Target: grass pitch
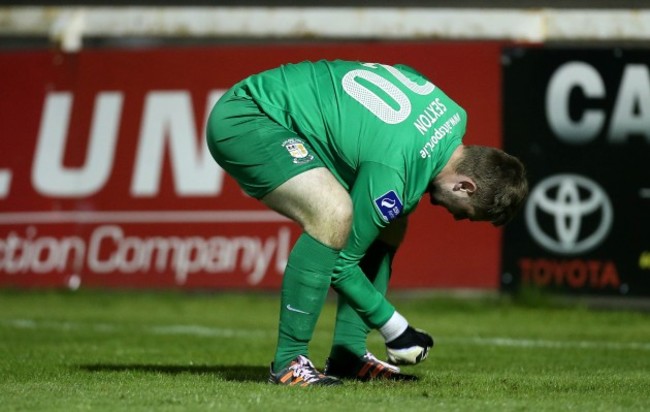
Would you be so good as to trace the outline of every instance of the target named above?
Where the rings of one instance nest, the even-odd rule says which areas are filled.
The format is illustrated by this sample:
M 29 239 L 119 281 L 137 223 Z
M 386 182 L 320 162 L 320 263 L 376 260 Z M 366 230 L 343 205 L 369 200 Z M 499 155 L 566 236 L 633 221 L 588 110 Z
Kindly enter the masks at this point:
M 578 307 L 564 307 L 551 304 L 523 305 L 506 298 L 457 299 L 438 295 L 410 298 L 395 296 L 392 300 L 413 324 L 431 332 L 438 342 L 427 362 L 404 369 L 421 377 L 417 383 L 374 382 L 370 383 L 347 382 L 340 388 L 288 388 L 265 384 L 275 345 L 279 294 L 212 294 L 80 291 L 76 293 L 0 290 L 0 409 L 4 411 L 24 410 L 161 411 L 221 410 L 234 411 L 336 411 L 340 410 L 407 411 L 439 410 L 450 411 L 641 411 L 650 409 L 650 314 L 630 311 L 596 311 Z M 330 299 L 322 315 L 310 348 L 312 360 L 322 369 L 331 341 L 334 305 Z M 382 342 L 377 334 L 370 335 L 369 348 L 380 357 L 384 356 Z

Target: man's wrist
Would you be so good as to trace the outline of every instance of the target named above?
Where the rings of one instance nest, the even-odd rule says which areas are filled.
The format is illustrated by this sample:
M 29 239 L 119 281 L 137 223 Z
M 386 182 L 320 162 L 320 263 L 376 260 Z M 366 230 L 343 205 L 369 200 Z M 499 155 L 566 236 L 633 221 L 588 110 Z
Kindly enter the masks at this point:
M 379 332 L 387 343 L 398 338 L 407 329 L 408 325 L 408 321 L 402 315 L 395 311 L 391 317 L 384 325 L 379 328 Z

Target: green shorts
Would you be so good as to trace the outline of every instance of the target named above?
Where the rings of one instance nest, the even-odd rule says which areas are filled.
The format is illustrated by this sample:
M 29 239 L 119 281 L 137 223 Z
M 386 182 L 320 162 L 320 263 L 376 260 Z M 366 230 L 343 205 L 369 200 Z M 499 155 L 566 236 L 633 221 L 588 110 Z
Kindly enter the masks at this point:
M 212 110 L 207 123 L 207 142 L 209 150 L 216 161 L 225 171 L 235 179 L 247 194 L 258 200 L 294 176 L 314 168 L 325 166 L 306 140 L 295 132 L 284 127 L 269 118 L 245 92 L 235 86 L 220 99 Z

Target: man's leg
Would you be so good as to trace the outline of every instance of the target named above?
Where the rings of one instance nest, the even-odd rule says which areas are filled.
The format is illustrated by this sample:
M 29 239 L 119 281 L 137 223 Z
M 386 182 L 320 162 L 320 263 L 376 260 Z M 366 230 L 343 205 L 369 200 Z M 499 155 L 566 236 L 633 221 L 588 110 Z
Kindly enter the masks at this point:
M 327 169 L 307 141 L 271 120 L 247 94 L 245 89 L 235 88 L 226 93 L 211 112 L 207 129 L 207 142 L 209 150 L 221 167 L 239 183 L 246 193 L 300 224 L 305 233 L 298 239 L 290 256 L 283 282 L 278 344 L 270 380 L 275 383 L 290 384 L 330 384 L 332 379 L 318 373 L 305 355 L 334 272 L 334 263 L 348 239 L 353 212 L 350 196 Z M 362 275 L 363 287 L 382 297 Z
M 328 373 L 337 372 L 343 376 L 350 377 L 354 374 L 357 378 L 366 379 L 373 377 L 386 377 L 394 379 L 410 379 L 414 376 L 400 374 L 398 369 L 385 368 L 385 364 L 364 365 L 363 361 L 359 362 L 367 353 L 367 336 L 371 329 L 365 324 L 343 296 L 339 296 L 338 300 L 336 322 L 332 347 L 328 361 Z M 407 225 L 407 218 L 405 217 L 394 222 L 381 233 L 379 239 L 373 243 L 360 263 L 360 267 L 364 273 L 382 295 L 386 294 L 392 270 L 392 262 L 397 249 L 405 236 Z M 373 366 L 385 371 L 375 374 L 376 370 L 363 370 L 363 366 Z M 359 376 L 359 372 L 365 372 L 365 376 Z M 369 363 L 377 363 L 372 358 Z
M 352 206 L 350 196 L 326 168 L 316 168 L 300 174 L 292 178 L 266 196 L 261 200 L 268 206 L 300 223 L 305 232 L 299 239 L 291 253 L 283 279 L 278 344 L 273 368 L 276 373 L 282 370 L 287 364 L 301 355 L 307 355 L 309 343 L 325 300 L 339 252 L 346 244 L 352 223 Z M 369 287 L 381 296 L 385 294 L 390 274 L 390 263 L 393 253 L 389 251 L 396 248 L 388 246 L 389 253 L 381 252 L 383 256 L 376 270 L 367 270 L 382 272 L 375 287 L 368 282 Z M 396 244 L 400 243 L 406 228 L 406 218 L 390 226 L 380 237 L 380 241 Z M 356 325 L 363 324 L 360 339 L 364 342 L 368 331 L 358 315 L 354 312 Z M 408 342 L 413 340 L 412 334 L 419 335 L 414 332 L 401 334 L 402 339 Z M 371 258 L 368 265 L 376 265 Z M 406 347 L 413 345 L 409 343 L 401 346 Z M 418 335 L 414 339 L 422 339 Z
M 333 269 L 339 253 L 347 241 L 352 221 L 352 207 L 349 195 L 326 168 L 316 168 L 295 176 L 264 197 L 262 201 L 271 208 L 299 223 L 304 230 L 291 252 L 283 278 L 278 343 L 273 365 L 274 372 L 280 371 L 299 355 L 307 356 L 309 343 L 329 289 Z

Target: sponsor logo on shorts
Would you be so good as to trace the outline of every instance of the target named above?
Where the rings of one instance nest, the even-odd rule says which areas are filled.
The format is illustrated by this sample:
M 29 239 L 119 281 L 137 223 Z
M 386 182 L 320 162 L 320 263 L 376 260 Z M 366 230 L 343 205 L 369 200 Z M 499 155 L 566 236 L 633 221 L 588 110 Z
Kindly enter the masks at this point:
M 384 221 L 389 222 L 395 219 L 402 213 L 403 209 L 403 205 L 401 200 L 395 191 L 392 190 L 379 197 L 374 200 L 376 206 L 381 216 Z
M 314 159 L 314 156 L 310 154 L 305 145 L 303 141 L 299 139 L 292 138 L 283 142 L 282 145 L 286 148 L 290 155 L 293 159 L 293 163 L 300 164 L 308 162 Z

